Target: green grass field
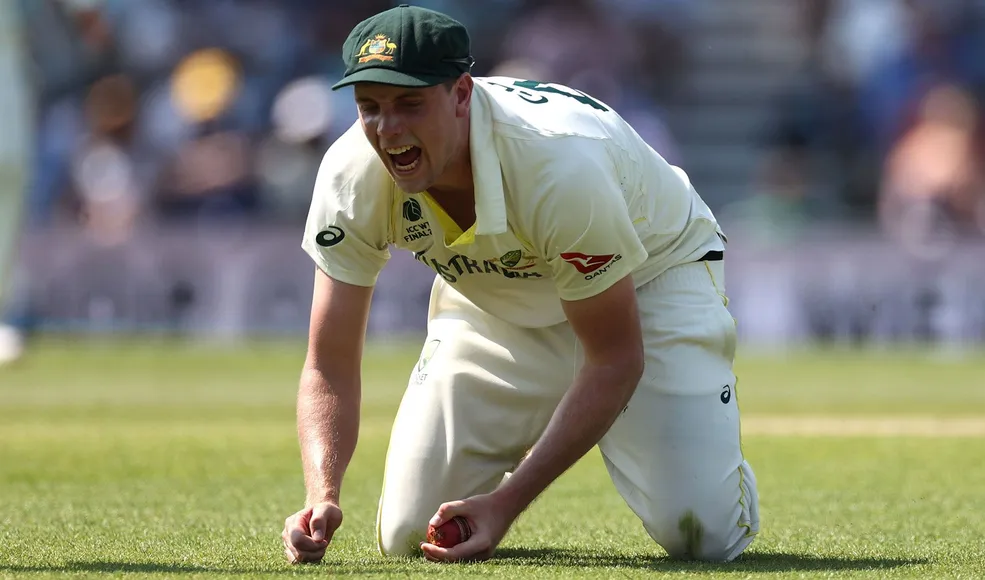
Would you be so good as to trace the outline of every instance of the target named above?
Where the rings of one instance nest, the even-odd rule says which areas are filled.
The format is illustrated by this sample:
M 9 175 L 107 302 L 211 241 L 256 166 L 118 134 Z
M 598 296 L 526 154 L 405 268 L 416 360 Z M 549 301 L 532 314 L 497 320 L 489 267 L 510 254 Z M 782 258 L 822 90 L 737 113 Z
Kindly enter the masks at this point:
M 763 531 L 742 559 L 727 565 L 671 562 L 650 540 L 610 484 L 596 451 L 560 479 L 516 524 L 494 560 L 481 564 L 439 565 L 417 560 L 385 560 L 377 554 L 374 538 L 375 513 L 390 422 L 407 375 L 416 358 L 416 344 L 376 345 L 366 354 L 362 437 L 342 494 L 346 520 L 322 565 L 291 566 L 283 559 L 279 535 L 284 518 L 300 507 L 303 493 L 293 415 L 294 393 L 304 348 L 298 343 L 255 343 L 235 349 L 146 341 L 85 344 L 46 340 L 18 366 L 0 370 L 0 577 L 84 576 L 89 577 L 395 577 L 732 578 L 985 578 L 985 353 L 958 359 L 939 358 L 914 350 L 897 353 L 817 351 L 779 358 L 742 354 L 737 365 L 747 455 L 759 477 Z

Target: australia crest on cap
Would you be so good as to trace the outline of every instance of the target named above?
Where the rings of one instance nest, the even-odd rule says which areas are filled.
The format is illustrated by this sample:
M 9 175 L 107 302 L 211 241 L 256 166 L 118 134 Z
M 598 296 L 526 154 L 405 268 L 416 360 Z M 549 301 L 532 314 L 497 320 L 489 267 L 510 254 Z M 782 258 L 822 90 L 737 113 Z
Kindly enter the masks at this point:
M 396 43 L 392 42 L 388 36 L 383 34 L 378 34 L 367 40 L 361 47 L 359 51 L 356 55 L 359 63 L 365 63 L 373 60 L 390 61 L 394 59 L 393 54 L 397 48 Z

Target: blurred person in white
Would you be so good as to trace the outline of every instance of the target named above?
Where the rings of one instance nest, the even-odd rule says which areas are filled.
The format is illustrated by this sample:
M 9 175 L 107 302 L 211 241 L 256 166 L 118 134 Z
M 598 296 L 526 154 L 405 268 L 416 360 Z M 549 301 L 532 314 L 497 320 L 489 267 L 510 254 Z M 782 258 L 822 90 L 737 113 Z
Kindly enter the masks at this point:
M 982 166 L 981 115 L 976 102 L 966 89 L 952 84 L 941 84 L 930 90 L 921 102 L 916 120 L 895 144 L 887 156 L 879 201 L 879 216 L 882 228 L 912 252 L 925 252 L 955 237 L 985 233 L 981 217 L 985 211 L 985 170 Z
M 13 276 L 17 253 L 17 243 L 21 231 L 22 213 L 29 177 L 29 155 L 33 114 L 21 18 L 12 2 L 0 2 L 0 80 L 0 126 L 3 130 L 0 134 L 0 365 L 12 362 L 22 354 L 23 340 L 20 330 L 3 323 L 3 315 L 13 287 Z
M 125 75 L 109 75 L 98 80 L 89 87 L 85 102 L 85 107 L 88 135 L 79 145 L 73 158 L 71 168 L 74 188 L 79 206 L 77 217 L 89 236 L 102 244 L 120 244 L 129 239 L 145 198 L 137 171 L 133 141 L 138 103 L 138 97 L 133 81 Z
M 270 216 L 291 219 L 305 216 L 310 203 L 310 184 L 314 183 L 322 157 L 327 146 L 334 115 L 333 100 L 330 83 L 317 76 L 298 78 L 287 84 L 277 96 L 273 105 L 271 119 L 274 131 L 260 143 L 257 153 L 255 168 L 263 196 L 263 203 Z

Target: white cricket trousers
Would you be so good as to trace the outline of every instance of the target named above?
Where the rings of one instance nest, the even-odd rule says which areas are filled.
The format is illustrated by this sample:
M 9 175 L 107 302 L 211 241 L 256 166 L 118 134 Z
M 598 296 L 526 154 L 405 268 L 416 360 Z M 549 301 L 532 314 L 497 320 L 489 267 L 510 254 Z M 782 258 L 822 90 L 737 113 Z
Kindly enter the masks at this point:
M 691 263 L 674 267 L 637 290 L 646 358 L 643 376 L 629 404 L 598 445 L 614 485 L 649 534 L 671 557 L 726 562 L 741 554 L 759 531 L 758 498 L 754 473 L 743 457 L 732 363 L 736 344 L 735 322 L 726 307 L 723 261 Z M 409 555 L 418 551 L 430 518 L 441 503 L 492 491 L 517 465 L 545 429 L 555 409 L 583 361 L 583 351 L 568 322 L 541 329 L 519 328 L 480 310 L 439 278 L 432 289 L 427 340 L 395 418 L 387 458 L 377 522 L 379 550 L 385 555 Z

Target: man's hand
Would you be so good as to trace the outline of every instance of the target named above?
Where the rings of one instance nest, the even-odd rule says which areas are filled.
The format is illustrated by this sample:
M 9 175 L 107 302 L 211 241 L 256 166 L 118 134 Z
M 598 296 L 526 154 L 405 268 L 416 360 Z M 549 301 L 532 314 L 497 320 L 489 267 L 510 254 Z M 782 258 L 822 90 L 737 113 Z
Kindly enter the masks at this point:
M 477 561 L 489 559 L 519 513 L 513 506 L 507 504 L 506 500 L 494 493 L 479 495 L 462 500 L 442 504 L 430 522 L 431 525 L 439 526 L 457 516 L 463 517 L 469 521 L 472 534 L 468 540 L 450 548 L 442 548 L 426 542 L 420 546 L 426 558 L 432 561 L 439 562 Z
M 342 523 L 343 515 L 341 509 L 335 504 L 328 502 L 323 502 L 301 510 L 286 519 L 282 537 L 286 557 L 290 563 L 295 564 L 310 562 L 315 563 L 321 560 L 335 532 Z

